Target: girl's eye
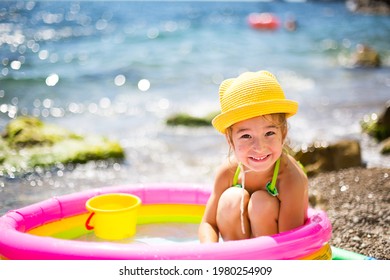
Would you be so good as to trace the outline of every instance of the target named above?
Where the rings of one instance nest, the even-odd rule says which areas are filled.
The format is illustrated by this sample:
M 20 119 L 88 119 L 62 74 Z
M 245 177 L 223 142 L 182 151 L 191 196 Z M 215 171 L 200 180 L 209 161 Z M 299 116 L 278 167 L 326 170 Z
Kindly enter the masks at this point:
M 275 135 L 275 132 L 273 131 L 269 131 L 265 133 L 265 136 L 270 136 Z
M 248 134 L 243 134 L 240 138 L 246 139 L 250 139 L 252 137 Z

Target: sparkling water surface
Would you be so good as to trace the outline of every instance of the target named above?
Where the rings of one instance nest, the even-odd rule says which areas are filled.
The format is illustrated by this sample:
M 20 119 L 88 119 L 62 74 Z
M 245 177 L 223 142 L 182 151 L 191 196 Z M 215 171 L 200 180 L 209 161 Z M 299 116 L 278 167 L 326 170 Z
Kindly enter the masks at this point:
M 19 115 L 32 115 L 82 134 L 87 133 L 103 135 L 119 140 L 126 150 L 126 159 L 123 163 L 96 162 L 70 167 L 58 166 L 52 170 L 42 170 L 20 177 L 6 176 L 0 177 L 0 213 L 58 195 L 111 185 L 157 182 L 184 182 L 212 184 L 216 166 L 227 156 L 228 150 L 224 137 L 210 127 L 202 128 L 168 127 L 164 120 L 172 114 L 182 112 L 202 116 L 218 110 L 218 86 L 223 79 L 233 77 L 244 71 L 270 70 L 278 77 L 287 97 L 299 102 L 299 113 L 289 120 L 289 144 L 294 147 L 311 144 L 315 141 L 330 142 L 345 138 L 360 140 L 364 160 L 368 166 L 390 167 L 390 159 L 379 154 L 380 146 L 361 132 L 359 122 L 367 115 L 381 112 L 390 96 L 390 17 L 355 14 L 346 9 L 344 2 L 327 3 L 168 1 L 0 1 L 0 128 L 4 128 L 9 121 Z M 259 31 L 248 27 L 247 16 L 252 12 L 274 12 L 283 22 L 293 14 L 299 26 L 295 32 L 289 32 L 282 27 L 275 31 Z M 383 67 L 372 69 L 349 69 L 342 63 L 360 42 L 368 44 L 380 54 Z

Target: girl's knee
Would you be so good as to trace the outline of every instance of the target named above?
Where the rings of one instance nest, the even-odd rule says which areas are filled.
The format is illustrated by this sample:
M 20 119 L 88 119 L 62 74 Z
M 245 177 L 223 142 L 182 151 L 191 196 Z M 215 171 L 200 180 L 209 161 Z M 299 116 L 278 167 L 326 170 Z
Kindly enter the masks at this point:
M 236 187 L 233 187 L 229 188 L 224 191 L 219 199 L 220 202 L 225 202 L 228 204 L 235 204 L 241 201 L 242 191 L 242 189 Z
M 237 209 L 237 207 L 239 208 L 242 202 L 242 189 L 234 187 L 231 187 L 224 191 L 221 196 L 219 200 L 218 207 L 218 209 L 223 209 L 224 211 L 228 211 Z M 244 204 L 248 204 L 249 197 L 248 193 L 244 190 Z
M 249 199 L 249 195 L 244 189 L 244 210 L 243 217 L 241 215 L 242 192 L 243 190 L 238 188 L 229 188 L 222 194 L 219 200 L 217 210 L 217 225 L 220 232 L 224 240 L 229 240 L 247 238 L 249 237 L 249 225 L 247 217 L 247 207 Z M 244 219 L 244 223 L 246 230 L 246 234 L 242 233 L 241 226 L 241 219 Z
M 279 211 L 280 203 L 277 197 L 274 197 L 270 195 L 265 191 L 255 191 L 257 192 L 253 193 L 249 202 L 248 208 L 248 212 L 249 218 L 253 217 L 254 216 L 258 217 L 261 216 L 265 216 L 277 218 L 279 214 Z
M 269 235 L 276 234 L 278 231 L 279 201 L 277 198 L 270 195 L 265 191 L 258 191 L 253 193 L 250 201 L 248 207 L 248 217 L 250 221 L 252 232 L 252 236 L 256 237 L 259 236 Z

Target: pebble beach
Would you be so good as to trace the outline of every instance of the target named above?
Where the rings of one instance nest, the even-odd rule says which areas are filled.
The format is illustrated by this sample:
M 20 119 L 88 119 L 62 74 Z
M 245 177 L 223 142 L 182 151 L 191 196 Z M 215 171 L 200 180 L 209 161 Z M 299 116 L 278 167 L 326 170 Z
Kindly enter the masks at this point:
M 311 205 L 325 210 L 332 224 L 333 231 L 330 243 L 333 246 L 361 254 L 381 260 L 390 260 L 390 169 L 386 168 L 351 168 L 343 170 L 319 174 L 314 177 L 310 178 L 309 191 L 311 195 Z

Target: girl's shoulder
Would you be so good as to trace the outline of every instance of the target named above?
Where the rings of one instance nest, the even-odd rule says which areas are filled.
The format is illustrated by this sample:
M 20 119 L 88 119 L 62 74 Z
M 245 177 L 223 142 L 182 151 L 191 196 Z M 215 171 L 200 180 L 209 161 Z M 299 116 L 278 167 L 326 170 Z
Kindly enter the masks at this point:
M 235 161 L 231 160 L 226 160 L 219 166 L 217 170 L 215 179 L 216 185 L 227 186 L 227 187 L 232 185 L 235 172 L 236 172 L 238 165 L 239 164 Z
M 290 155 L 285 155 L 283 162 L 283 167 L 281 168 L 281 172 L 279 178 L 279 188 L 289 192 L 295 190 L 305 190 L 308 185 L 308 179 L 306 174 L 299 163 Z
M 292 156 L 288 154 L 286 154 L 283 156 L 284 168 L 286 169 L 287 173 L 290 172 L 294 174 L 295 173 L 297 173 L 302 176 L 307 177 L 302 165 Z

